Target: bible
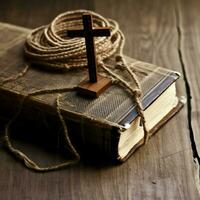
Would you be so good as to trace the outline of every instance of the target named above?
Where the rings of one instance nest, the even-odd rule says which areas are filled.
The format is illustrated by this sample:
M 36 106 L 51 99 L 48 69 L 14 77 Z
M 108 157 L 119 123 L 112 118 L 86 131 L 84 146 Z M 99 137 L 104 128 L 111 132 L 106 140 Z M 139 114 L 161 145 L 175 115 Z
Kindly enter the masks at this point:
M 76 145 L 76 141 L 84 148 L 87 146 L 88 151 L 98 151 L 103 155 L 117 161 L 123 162 L 139 147 L 144 143 L 144 134 L 133 98 L 129 92 L 118 84 L 113 84 L 97 98 L 93 99 L 78 95 L 76 91 L 64 92 L 61 99 L 61 112 L 69 128 L 69 134 L 70 138 L 76 137 L 73 140 L 75 147 L 80 148 Z M 30 92 L 37 90 L 57 88 L 58 89 L 67 86 L 72 87 L 83 81 L 87 74 L 84 70 L 70 71 L 66 73 L 54 73 L 39 69 L 37 66 L 32 66 L 25 75 L 13 81 L 9 81 L 3 84 L 1 82 L 6 79 L 19 73 L 27 63 L 24 57 L 24 53 L 23 49 L 26 38 L 31 30 L 24 28 L 4 23 L 0 23 L 0 65 L 1 71 L 0 76 L 0 115 L 9 118 L 16 112 L 19 102 Z M 146 120 L 146 124 L 151 136 L 157 131 L 172 117 L 180 110 L 184 102 L 177 97 L 176 90 L 176 82 L 180 75 L 179 73 L 131 58 L 126 57 L 126 62 L 136 74 L 141 84 L 142 90 L 141 102 L 144 109 L 144 113 Z M 34 116 L 34 110 L 41 110 L 48 115 L 57 116 L 55 104 L 56 93 L 52 94 L 43 94 L 29 97 L 25 106 L 29 112 L 23 117 L 34 119 L 34 123 L 37 123 L 37 116 Z M 112 64 L 112 59 L 108 59 L 108 63 Z

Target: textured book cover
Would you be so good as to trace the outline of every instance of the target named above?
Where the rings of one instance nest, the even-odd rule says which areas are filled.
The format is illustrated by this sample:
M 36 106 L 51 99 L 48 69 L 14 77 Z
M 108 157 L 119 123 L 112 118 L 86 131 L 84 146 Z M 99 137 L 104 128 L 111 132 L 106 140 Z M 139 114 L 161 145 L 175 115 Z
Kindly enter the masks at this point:
M 110 87 L 97 99 L 92 99 L 81 96 L 74 91 L 63 93 L 61 100 L 61 111 L 69 127 L 71 138 L 75 135 L 82 147 L 87 146 L 88 149 L 95 149 L 107 156 L 122 161 L 126 160 L 136 148 L 143 144 L 143 138 L 138 139 L 138 141 L 120 157 L 119 150 L 120 137 L 131 125 L 138 117 L 134 101 L 130 93 L 119 85 L 115 84 Z M 72 87 L 84 80 L 88 73 L 82 70 L 72 71 L 65 73 L 54 73 L 43 70 L 33 65 L 29 70 L 26 75 L 14 81 L 3 84 L 0 84 L 0 115 L 8 118 L 16 112 L 18 104 L 28 93 L 38 90 L 53 89 L 59 89 L 67 86 Z M 148 110 L 163 95 L 172 86 L 179 77 L 178 73 L 150 64 L 127 57 L 126 59 L 128 64 L 138 77 L 142 87 L 142 103 L 144 110 Z M 0 83 L 5 79 L 20 72 L 24 68 L 27 63 L 24 58 L 23 48 L 26 37 L 31 30 L 2 23 L 1 22 L 0 27 L 1 34 L 0 35 L 0 66 L 1 70 L 0 77 Z M 26 101 L 27 110 L 36 109 L 44 111 L 52 115 L 56 115 L 55 101 L 57 94 L 45 94 L 29 97 Z M 174 94 L 174 99 L 169 108 L 163 115 L 162 119 L 156 120 L 150 129 L 151 136 L 155 132 L 181 108 L 182 104 Z M 106 61 L 112 66 L 112 58 Z M 126 80 L 126 72 L 123 75 Z M 32 118 L 34 111 L 31 116 L 25 116 Z M 96 119 L 99 123 L 94 123 Z

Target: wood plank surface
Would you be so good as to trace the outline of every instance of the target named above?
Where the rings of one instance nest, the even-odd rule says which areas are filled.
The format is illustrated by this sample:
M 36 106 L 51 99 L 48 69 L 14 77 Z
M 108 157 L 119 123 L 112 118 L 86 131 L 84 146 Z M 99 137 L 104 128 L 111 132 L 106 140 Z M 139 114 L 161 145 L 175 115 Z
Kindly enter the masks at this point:
M 177 12 L 177 25 L 179 30 L 180 40 L 179 48 L 182 53 L 182 67 L 185 71 L 188 86 L 187 87 L 187 92 L 191 94 L 190 105 L 190 110 L 189 114 L 191 115 L 189 120 L 191 121 L 190 128 L 190 133 L 194 135 L 194 139 L 197 145 L 197 153 L 199 153 L 200 149 L 199 150 L 200 144 L 199 146 L 200 138 L 200 133 L 199 129 L 200 127 L 199 122 L 200 118 L 199 117 L 200 109 L 199 107 L 200 99 L 199 95 L 200 91 L 200 81 L 198 76 L 200 72 L 200 59 L 199 55 L 200 47 L 200 40 L 199 36 L 200 30 L 200 24 L 199 17 L 200 3 L 197 1 L 192 1 L 190 4 L 186 1 L 182 2 L 182 4 L 180 0 L 177 4 L 177 8 L 176 10 L 180 9 L 180 12 Z M 200 160 L 199 156 L 198 159 Z
M 198 154 L 200 146 L 199 115 L 199 80 L 198 78 L 200 69 L 199 65 L 200 41 L 200 22 L 199 17 L 200 5 L 200 1 L 196 0 L 170 0 L 166 1 L 152 0 L 140 0 L 142 1 L 130 0 L 119 1 L 113 0 L 91 0 L 83 1 L 79 0 L 69 1 L 46 0 L 42 1 L 36 0 L 33 2 L 22 0 L 8 0 L 1 3 L 0 10 L 0 21 L 32 28 L 48 23 L 51 20 L 59 13 L 64 11 L 83 8 L 93 10 L 107 17 L 117 20 L 126 37 L 125 55 L 149 62 L 172 69 L 179 71 L 183 74 L 182 78 L 178 81 L 178 93 L 183 94 L 187 96 L 188 102 L 182 111 L 177 115 L 167 124 L 151 139 L 147 145 L 142 147 L 134 153 L 129 160 L 122 165 L 116 166 L 108 166 L 101 163 L 94 164 L 83 162 L 75 166 L 70 167 L 64 170 L 47 173 L 36 173 L 26 169 L 24 166 L 3 149 L 0 142 L 0 199 L 7 200 L 14 199 L 18 200 L 25 199 L 51 200 L 60 199 L 152 199 L 199 199 L 199 158 Z M 1 119 L 1 130 L 3 127 L 3 122 Z M 191 92 L 192 99 L 188 98 Z M 38 157 L 44 156 L 38 153 Z

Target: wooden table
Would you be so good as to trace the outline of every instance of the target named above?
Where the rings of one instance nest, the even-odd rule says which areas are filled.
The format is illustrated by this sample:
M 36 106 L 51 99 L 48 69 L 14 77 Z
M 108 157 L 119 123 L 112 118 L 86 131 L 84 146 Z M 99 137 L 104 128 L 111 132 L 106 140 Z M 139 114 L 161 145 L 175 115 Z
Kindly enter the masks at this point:
M 147 145 L 140 148 L 124 165 L 107 167 L 99 166 L 93 166 L 82 163 L 64 170 L 47 173 L 36 173 L 27 169 L 16 160 L 0 146 L 0 199 L 5 200 L 17 200 L 32 199 L 36 200 L 79 199 L 120 199 L 124 200 L 129 199 L 167 199 L 165 200 L 178 199 L 194 200 L 199 199 L 198 189 L 200 191 L 199 176 L 199 169 L 200 159 L 198 153 L 200 150 L 200 130 L 199 123 L 200 117 L 199 98 L 200 88 L 200 44 L 200 1 L 196 0 L 168 0 L 164 1 L 154 0 L 125 0 L 121 1 L 111 0 L 75 0 L 71 1 L 41 0 L 30 1 L 24 0 L 9 0 L 1 2 L 0 11 L 0 21 L 32 28 L 48 23 L 58 14 L 64 11 L 81 8 L 94 10 L 107 17 L 113 18 L 118 21 L 126 37 L 126 42 L 125 53 L 132 57 L 162 66 L 180 71 L 182 76 L 178 83 L 178 94 L 186 94 L 188 101 L 183 110 L 166 125 L 151 139 Z

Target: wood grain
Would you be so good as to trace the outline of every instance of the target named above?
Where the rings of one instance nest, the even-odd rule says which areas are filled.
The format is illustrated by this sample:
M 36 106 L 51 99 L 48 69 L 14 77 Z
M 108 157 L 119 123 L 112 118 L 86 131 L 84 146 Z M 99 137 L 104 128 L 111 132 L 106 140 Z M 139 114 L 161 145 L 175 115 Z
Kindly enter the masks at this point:
M 199 18 L 200 2 L 196 0 L 187 1 L 173 0 L 165 1 L 151 0 L 153 1 L 145 0 L 138 1 L 134 0 L 118 1 L 111 0 L 103 1 L 94 0 L 88 1 L 75 0 L 71 1 L 41 1 L 37 0 L 32 3 L 22 0 L 8 1 L 1 3 L 0 12 L 0 19 L 3 21 L 32 28 L 47 23 L 61 11 L 82 8 L 91 9 L 118 21 L 126 37 L 125 53 L 132 57 L 179 71 L 184 74 L 185 69 L 187 76 L 178 81 L 178 94 L 185 94 L 186 88 L 185 81 L 188 81 L 192 98 L 189 104 L 174 118 L 151 139 L 147 145 L 140 148 L 125 164 L 118 166 L 106 166 L 102 163 L 94 164 L 82 162 L 78 165 L 69 168 L 65 170 L 42 174 L 43 173 L 35 173 L 26 169 L 3 149 L 0 144 L 0 197 L 5 200 L 16 199 L 36 199 L 41 200 L 46 199 L 50 200 L 61 199 L 169 199 L 199 199 L 198 184 L 199 177 L 198 170 L 198 155 L 195 156 L 197 161 L 195 165 L 193 155 L 195 146 L 199 152 L 200 145 L 199 143 L 200 137 L 198 121 L 199 121 L 199 109 L 198 105 L 199 99 L 199 56 L 200 50 L 199 37 L 200 33 Z M 192 147 L 191 145 L 191 134 L 195 135 Z M 191 120 L 188 116 L 191 111 Z M 37 154 L 38 158 L 43 155 Z

